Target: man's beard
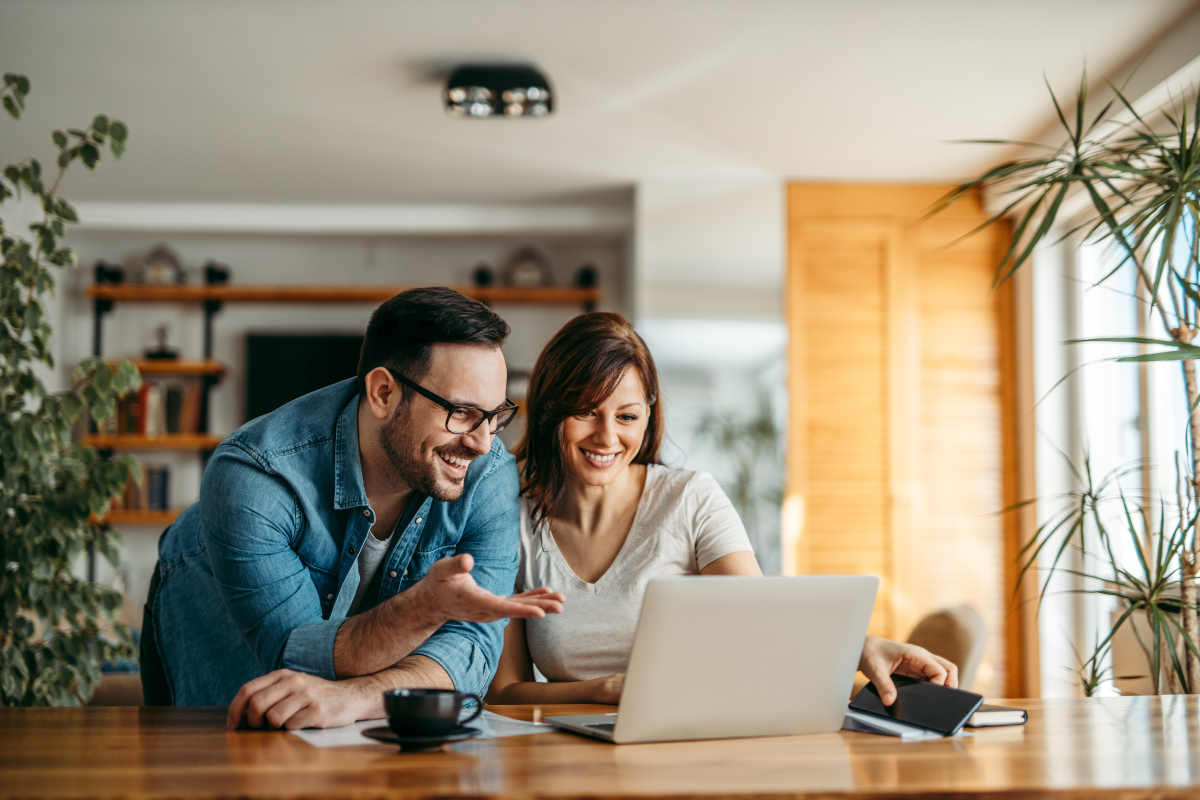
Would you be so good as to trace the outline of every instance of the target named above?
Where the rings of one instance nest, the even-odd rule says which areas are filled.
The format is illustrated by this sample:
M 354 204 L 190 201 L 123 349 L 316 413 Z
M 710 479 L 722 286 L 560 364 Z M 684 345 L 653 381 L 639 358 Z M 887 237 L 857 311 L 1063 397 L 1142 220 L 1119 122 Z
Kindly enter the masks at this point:
M 462 495 L 464 478 L 445 477 L 454 485 L 448 489 L 444 483 L 439 484 L 436 464 L 431 461 L 424 461 L 420 459 L 421 449 L 420 442 L 409 421 L 409 416 L 403 407 L 398 409 L 380 431 L 380 445 L 397 477 L 417 493 L 447 502 L 456 500 Z M 434 458 L 440 459 L 439 453 L 472 461 L 479 454 L 456 442 L 433 449 Z

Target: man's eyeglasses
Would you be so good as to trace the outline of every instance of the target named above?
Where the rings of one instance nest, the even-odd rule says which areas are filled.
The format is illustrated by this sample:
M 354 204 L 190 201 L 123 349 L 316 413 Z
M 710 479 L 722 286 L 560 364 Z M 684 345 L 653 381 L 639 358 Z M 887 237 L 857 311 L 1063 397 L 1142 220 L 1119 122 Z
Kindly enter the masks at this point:
M 443 408 L 447 411 L 446 428 L 449 432 L 456 434 L 467 434 L 473 432 L 482 424 L 487 422 L 489 434 L 495 434 L 502 430 L 512 421 L 518 409 L 517 405 L 505 397 L 504 407 L 491 411 L 486 411 L 475 407 L 456 405 L 433 393 L 394 371 L 388 369 L 389 373 L 397 380 Z

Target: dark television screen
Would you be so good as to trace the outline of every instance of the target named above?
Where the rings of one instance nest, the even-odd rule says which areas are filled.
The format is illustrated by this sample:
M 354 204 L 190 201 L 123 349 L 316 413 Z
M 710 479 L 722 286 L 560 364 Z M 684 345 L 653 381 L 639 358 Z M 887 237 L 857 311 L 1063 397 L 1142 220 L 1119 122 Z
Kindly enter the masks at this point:
M 270 412 L 303 395 L 356 375 L 363 336 L 352 334 L 248 334 L 247 339 L 247 420 Z

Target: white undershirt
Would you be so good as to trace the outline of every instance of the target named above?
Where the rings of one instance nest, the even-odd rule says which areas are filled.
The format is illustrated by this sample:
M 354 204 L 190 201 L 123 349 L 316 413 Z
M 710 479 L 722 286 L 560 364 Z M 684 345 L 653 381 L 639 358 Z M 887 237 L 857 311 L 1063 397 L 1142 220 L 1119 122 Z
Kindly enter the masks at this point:
M 368 588 L 372 582 L 376 573 L 381 566 L 388 549 L 388 540 L 378 540 L 370 530 L 364 540 L 358 556 L 359 583 L 350 610 L 350 615 L 356 613 Z M 392 536 L 396 535 L 393 529 Z

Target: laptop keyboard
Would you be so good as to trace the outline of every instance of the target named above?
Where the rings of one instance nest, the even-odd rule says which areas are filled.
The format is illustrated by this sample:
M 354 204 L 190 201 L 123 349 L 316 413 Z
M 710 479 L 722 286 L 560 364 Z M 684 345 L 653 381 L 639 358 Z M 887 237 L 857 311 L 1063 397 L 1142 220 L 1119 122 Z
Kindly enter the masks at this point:
M 613 732 L 615 728 L 615 723 L 599 723 L 597 724 L 589 724 L 584 727 L 606 732 Z

